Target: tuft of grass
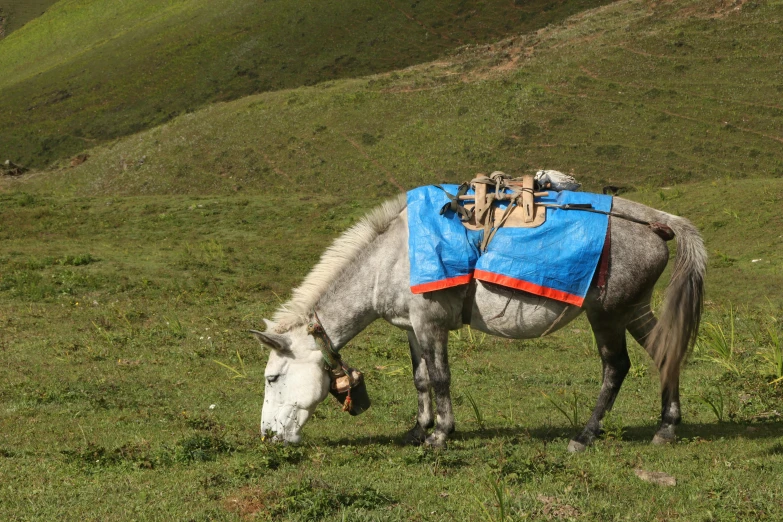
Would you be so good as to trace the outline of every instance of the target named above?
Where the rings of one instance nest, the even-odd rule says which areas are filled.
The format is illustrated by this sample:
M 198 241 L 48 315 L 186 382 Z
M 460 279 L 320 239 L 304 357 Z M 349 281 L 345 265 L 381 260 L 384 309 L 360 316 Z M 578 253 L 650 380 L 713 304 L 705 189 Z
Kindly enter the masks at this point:
M 449 332 L 451 338 L 458 342 L 463 343 L 463 345 L 468 352 L 472 352 L 481 348 L 487 340 L 487 334 L 482 332 L 480 333 L 474 333 L 470 325 L 466 325 L 464 328 Z
M 637 350 L 629 348 L 628 352 L 631 365 L 629 371 L 629 375 L 632 377 L 639 378 L 643 377 L 647 374 L 648 366 L 641 359 L 638 354 Z
M 716 385 L 713 389 L 717 392 L 715 395 L 704 393 L 696 396 L 696 399 L 708 406 L 715 416 L 718 422 L 722 423 L 725 419 L 725 406 L 724 393 L 721 387 Z
M 491 498 L 497 510 L 494 514 L 488 509 L 486 503 L 476 498 L 486 522 L 506 522 L 512 518 L 509 513 L 508 500 L 509 494 L 502 478 L 497 480 L 490 480 L 489 483 Z
M 177 315 L 169 315 L 164 317 L 164 320 L 167 327 L 172 336 L 177 339 L 184 339 L 187 335 L 186 329 L 185 329 Z
M 423 446 L 417 446 L 404 455 L 403 461 L 406 465 L 415 466 L 426 464 L 430 466 L 434 474 L 442 474 L 450 470 L 454 470 L 462 468 L 469 465 L 469 463 L 460 452 L 448 451 L 433 451 Z
M 264 444 L 252 455 L 257 458 L 252 460 L 261 464 L 269 470 L 276 470 L 285 464 L 295 465 L 307 460 L 308 454 L 307 448 L 298 446 L 271 443 Z
M 775 384 L 783 382 L 783 337 L 777 327 L 776 322 L 773 317 L 773 324 L 767 328 L 769 340 L 768 344 L 759 350 L 759 354 L 766 365 L 767 370 L 772 376 L 771 384 Z
M 470 393 L 466 391 L 465 397 L 471 407 L 478 427 L 480 431 L 483 431 L 485 427 L 485 419 L 481 410 L 478 404 Z
M 248 377 L 244 362 L 238 350 L 236 352 L 236 356 L 239 363 L 239 369 L 217 360 L 213 360 L 213 362 L 225 368 L 231 372 L 231 379 L 247 379 Z
M 615 411 L 609 411 L 602 420 L 601 427 L 604 438 L 619 441 L 623 440 L 626 433 L 626 429 L 625 424 L 621 416 Z
M 61 258 L 57 260 L 57 264 L 65 266 L 81 266 L 90 264 L 99 261 L 89 253 L 77 255 L 68 255 Z
M 579 428 L 580 426 L 579 419 L 580 405 L 582 399 L 575 390 L 574 390 L 570 399 L 565 399 L 561 402 L 548 395 L 542 391 L 541 393 L 548 402 L 567 419 L 572 428 Z
M 727 331 L 724 331 L 722 324 L 707 322 L 702 329 L 701 334 L 697 342 L 697 350 L 703 360 L 711 361 L 718 364 L 726 370 L 736 375 L 741 375 L 741 367 L 737 359 L 736 352 L 736 328 L 735 311 L 733 307 L 729 304 L 729 310 Z

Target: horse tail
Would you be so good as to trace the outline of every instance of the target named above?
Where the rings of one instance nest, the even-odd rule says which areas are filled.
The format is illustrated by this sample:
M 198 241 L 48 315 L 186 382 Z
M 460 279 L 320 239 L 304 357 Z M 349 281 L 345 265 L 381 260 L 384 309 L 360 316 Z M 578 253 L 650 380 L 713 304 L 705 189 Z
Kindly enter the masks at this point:
M 662 386 L 665 390 L 678 382 L 680 366 L 688 350 L 696 341 L 703 307 L 704 288 L 707 254 L 701 235 L 695 226 L 686 219 L 661 212 L 665 218 L 665 222 L 675 233 L 677 253 L 670 281 L 665 291 L 664 300 L 657 324 L 653 328 L 647 340 L 648 347 L 659 369 Z

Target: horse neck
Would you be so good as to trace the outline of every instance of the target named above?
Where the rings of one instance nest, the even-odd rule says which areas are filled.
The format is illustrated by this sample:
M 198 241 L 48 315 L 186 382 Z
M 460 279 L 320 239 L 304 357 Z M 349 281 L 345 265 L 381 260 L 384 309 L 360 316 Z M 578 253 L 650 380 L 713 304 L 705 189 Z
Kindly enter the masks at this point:
M 407 256 L 407 248 L 400 248 L 401 244 L 407 246 L 407 222 L 397 220 L 393 225 L 368 247 L 368 251 L 356 260 L 337 278 L 323 295 L 315 307 L 321 323 L 337 349 L 341 348 L 376 319 L 387 314 L 387 297 L 395 292 L 398 287 L 407 289 L 407 272 L 403 279 L 390 268 L 399 265 L 395 260 L 402 255 Z
M 368 285 L 372 283 L 372 274 L 370 270 L 360 270 L 355 273 L 354 277 L 343 278 L 331 287 L 316 307 L 319 320 L 337 349 L 342 347 L 378 317 L 372 306 L 372 287 Z

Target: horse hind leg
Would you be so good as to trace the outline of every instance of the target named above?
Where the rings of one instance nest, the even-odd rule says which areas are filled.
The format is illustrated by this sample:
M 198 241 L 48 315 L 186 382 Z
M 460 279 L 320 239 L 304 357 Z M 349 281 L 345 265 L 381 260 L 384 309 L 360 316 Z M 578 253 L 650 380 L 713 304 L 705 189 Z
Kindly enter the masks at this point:
M 653 444 L 660 444 L 671 443 L 675 441 L 675 427 L 681 422 L 681 415 L 679 391 L 679 370 L 680 366 L 679 361 L 675 365 L 676 374 L 671 378 L 671 383 L 668 387 L 661 383 L 661 423 L 652 441 Z M 649 304 L 640 307 L 632 320 L 627 327 L 629 332 L 640 345 L 644 348 L 653 359 L 655 358 L 651 348 L 646 341 L 657 322 Z
M 412 429 L 408 431 L 405 437 L 405 442 L 409 444 L 422 444 L 426 439 L 428 430 L 434 425 L 431 397 L 431 389 L 428 372 L 427 364 L 422 355 L 421 348 L 413 332 L 408 332 L 408 336 L 411 359 L 412 363 L 414 384 L 417 391 L 418 399 L 418 411 L 416 423 Z
M 570 452 L 584 451 L 599 435 L 601 427 L 600 423 L 604 416 L 612 407 L 622 384 L 630 368 L 630 361 L 627 350 L 624 326 L 617 326 L 618 321 L 602 317 L 597 317 L 593 314 L 587 313 L 596 339 L 603 366 L 603 381 L 594 410 L 583 431 L 569 443 L 568 448 Z

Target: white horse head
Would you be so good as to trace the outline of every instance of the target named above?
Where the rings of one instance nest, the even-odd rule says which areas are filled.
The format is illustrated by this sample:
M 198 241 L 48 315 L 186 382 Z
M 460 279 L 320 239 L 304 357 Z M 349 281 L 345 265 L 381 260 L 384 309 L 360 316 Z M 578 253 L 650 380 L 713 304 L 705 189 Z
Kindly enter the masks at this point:
M 272 348 L 265 372 L 265 389 L 261 425 L 262 435 L 273 434 L 273 440 L 294 443 L 300 442 L 302 428 L 315 409 L 328 396 L 330 384 L 330 375 L 325 369 L 322 354 L 313 337 L 308 334 L 304 326 L 297 326 L 284 333 L 274 333 L 275 323 L 265 320 L 267 327 L 265 332 L 251 331 L 261 343 Z

